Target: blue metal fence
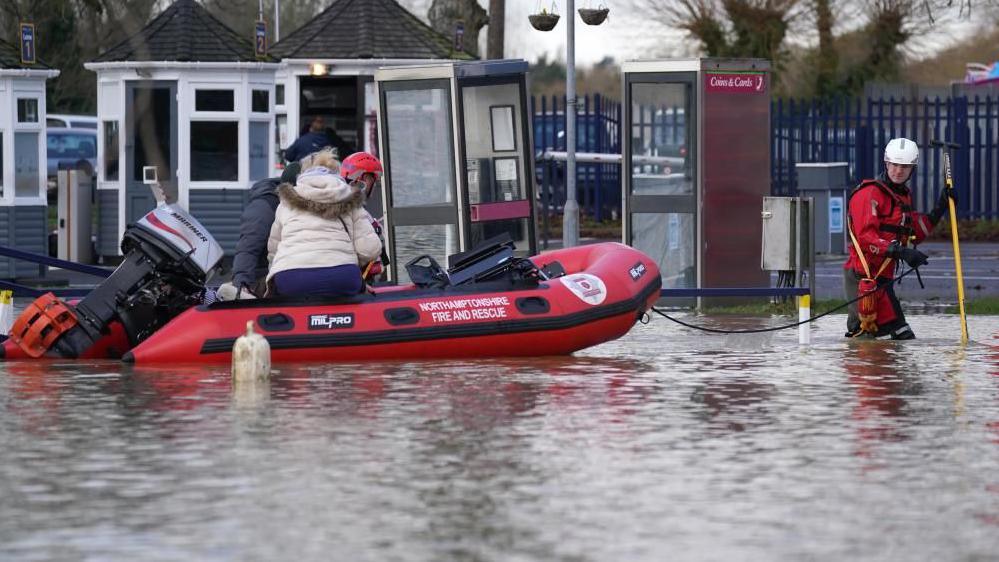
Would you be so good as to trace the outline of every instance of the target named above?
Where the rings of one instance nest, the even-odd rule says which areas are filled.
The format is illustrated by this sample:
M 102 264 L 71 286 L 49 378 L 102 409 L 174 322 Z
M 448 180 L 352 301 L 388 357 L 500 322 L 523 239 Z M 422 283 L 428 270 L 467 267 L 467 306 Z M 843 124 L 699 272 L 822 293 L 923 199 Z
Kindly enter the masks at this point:
M 797 191 L 795 164 L 801 162 L 848 162 L 853 183 L 880 174 L 883 146 L 893 137 L 902 136 L 916 141 L 921 147 L 919 164 L 913 184 L 917 209 L 926 210 L 932 207 L 943 185 L 943 149 L 929 147 L 930 140 L 944 140 L 960 144 L 961 148 L 955 151 L 952 162 L 955 184 L 958 193 L 958 214 L 960 218 L 999 219 L 999 97 L 966 97 L 907 99 L 883 98 L 799 101 L 778 99 L 772 103 L 771 153 L 773 195 L 795 195 Z
M 577 101 L 577 152 L 620 153 L 620 131 L 621 109 L 620 103 L 598 95 L 582 96 Z M 577 197 L 582 213 L 599 221 L 616 216 L 620 212 L 621 198 L 621 185 L 619 164 L 607 164 L 577 163 Z M 564 96 L 531 97 L 531 107 L 535 153 L 540 155 L 544 150 L 566 151 L 566 117 Z M 542 199 L 549 214 L 560 214 L 565 201 L 565 163 L 538 160 L 536 173 Z

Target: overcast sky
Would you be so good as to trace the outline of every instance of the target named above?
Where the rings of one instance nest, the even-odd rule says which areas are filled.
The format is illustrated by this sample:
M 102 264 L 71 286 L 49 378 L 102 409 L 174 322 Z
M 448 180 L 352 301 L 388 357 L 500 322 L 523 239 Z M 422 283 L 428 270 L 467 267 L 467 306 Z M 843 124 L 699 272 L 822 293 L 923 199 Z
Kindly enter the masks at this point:
M 598 26 L 587 26 L 576 16 L 576 63 L 580 66 L 588 66 L 610 55 L 617 61 L 673 56 L 689 56 L 697 54 L 697 45 L 680 32 L 648 21 L 647 14 L 637 13 L 628 0 L 575 0 L 576 7 L 597 7 L 601 2 L 610 8 L 609 20 Z M 532 29 L 527 18 L 528 14 L 536 12 L 539 6 L 551 7 L 553 0 L 506 0 L 506 26 L 505 55 L 509 58 L 521 58 L 534 62 L 541 54 L 547 54 L 550 59 L 565 60 L 566 36 L 566 0 L 554 0 L 562 18 L 551 32 L 542 32 Z M 979 11 L 972 20 L 943 17 L 944 23 L 929 33 L 910 42 L 906 49 L 910 55 L 920 58 L 931 55 L 940 49 L 950 45 L 975 32 L 975 28 L 996 14 L 987 15 Z M 400 0 L 400 2 L 425 21 L 431 0 Z M 484 53 L 487 28 L 483 28 L 480 34 L 480 47 Z M 480 5 L 488 9 L 489 0 L 479 0 Z
M 589 26 L 576 16 L 576 63 L 581 66 L 588 66 L 610 56 L 619 61 L 682 53 L 682 36 L 657 25 L 651 25 L 625 10 L 623 0 L 575 0 L 576 7 L 598 7 L 601 2 L 610 8 L 609 19 L 599 26 Z M 537 11 L 540 0 L 506 0 L 506 23 L 505 55 L 509 58 L 521 58 L 532 61 L 547 52 L 549 59 L 565 59 L 566 39 L 566 0 L 555 0 L 559 13 L 562 17 L 555 28 L 549 32 L 541 32 L 532 28 L 528 21 L 528 15 Z M 402 0 L 400 2 L 425 21 L 430 0 Z M 483 50 L 487 28 L 483 28 L 479 35 Z M 541 4 L 551 10 L 552 0 L 543 0 Z M 488 0 L 479 0 L 480 5 L 488 9 Z

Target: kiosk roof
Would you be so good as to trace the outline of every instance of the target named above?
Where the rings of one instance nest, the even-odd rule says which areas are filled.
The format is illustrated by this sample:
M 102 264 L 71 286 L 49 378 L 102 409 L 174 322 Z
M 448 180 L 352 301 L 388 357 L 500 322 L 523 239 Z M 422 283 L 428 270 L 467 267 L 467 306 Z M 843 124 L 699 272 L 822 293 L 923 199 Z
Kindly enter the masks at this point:
M 334 0 L 328 8 L 310 21 L 275 44 L 272 53 L 283 59 L 474 59 L 467 52 L 454 50 L 450 39 L 434 30 L 393 0 Z

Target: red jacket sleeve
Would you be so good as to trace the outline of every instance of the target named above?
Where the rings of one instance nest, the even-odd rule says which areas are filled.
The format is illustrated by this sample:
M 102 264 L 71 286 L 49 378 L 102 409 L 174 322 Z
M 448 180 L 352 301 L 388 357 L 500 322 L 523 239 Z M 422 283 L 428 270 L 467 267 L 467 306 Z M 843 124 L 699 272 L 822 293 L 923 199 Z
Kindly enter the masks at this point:
M 913 212 L 912 215 L 913 224 L 914 244 L 921 244 L 929 235 L 931 233 L 935 226 L 928 215 L 921 213 Z
M 879 214 L 886 214 L 890 203 L 876 186 L 870 185 L 854 193 L 849 202 L 849 217 L 852 230 L 869 265 L 872 269 L 876 269 L 887 251 L 890 242 L 883 237 L 879 228 L 883 222 Z

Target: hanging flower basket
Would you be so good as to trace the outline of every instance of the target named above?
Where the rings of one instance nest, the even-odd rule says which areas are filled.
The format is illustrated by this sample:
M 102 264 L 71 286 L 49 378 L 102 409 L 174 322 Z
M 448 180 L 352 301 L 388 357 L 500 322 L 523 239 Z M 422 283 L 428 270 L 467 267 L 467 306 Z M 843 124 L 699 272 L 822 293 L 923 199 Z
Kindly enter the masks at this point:
M 540 31 L 550 31 L 555 27 L 560 18 L 559 14 L 548 13 L 545 12 L 529 15 L 529 21 L 534 28 Z
M 597 9 L 579 8 L 578 12 L 584 22 L 589 25 L 599 25 L 605 21 L 609 13 L 609 9 L 605 7 L 602 7 Z

